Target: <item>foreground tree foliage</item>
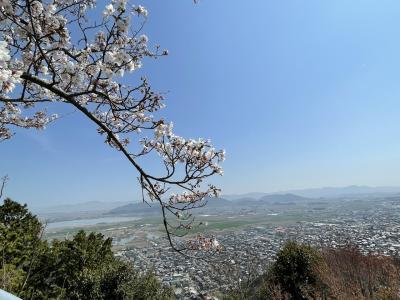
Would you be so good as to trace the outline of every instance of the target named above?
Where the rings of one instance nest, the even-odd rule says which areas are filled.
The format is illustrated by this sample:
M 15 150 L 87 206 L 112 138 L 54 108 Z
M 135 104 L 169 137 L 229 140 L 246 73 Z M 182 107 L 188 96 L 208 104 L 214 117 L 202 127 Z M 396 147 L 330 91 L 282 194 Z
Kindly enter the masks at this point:
M 0 0 L 0 141 L 9 140 L 14 134 L 12 127 L 43 129 L 49 123 L 58 119 L 58 115 L 52 112 L 61 106 L 70 107 L 96 125 L 98 133 L 103 136 L 105 143 L 118 151 L 137 172 L 144 201 L 157 203 L 160 207 L 168 240 L 176 251 L 196 250 L 218 244 L 205 240 L 177 243 L 178 236 L 192 228 L 194 220 L 190 210 L 206 204 L 208 197 L 216 197 L 220 190 L 206 180 L 210 176 L 223 173 L 219 164 L 224 160 L 225 151 L 215 149 L 209 140 L 199 139 L 185 139 L 173 133 L 173 125 L 160 117 L 158 111 L 164 107 L 164 96 L 153 91 L 147 79 L 134 74 L 142 66 L 144 58 L 156 58 L 167 55 L 168 51 L 156 46 L 152 48 L 148 46 L 148 37 L 141 32 L 148 15 L 146 8 L 129 4 L 126 0 L 114 0 L 109 3 L 100 2 L 100 12 L 94 0 Z M 155 174 L 143 168 L 146 159 L 160 160 L 160 167 Z M 129 73 L 134 73 L 128 79 L 123 77 Z
M 7 262 L 13 265 L 20 265 L 30 261 L 28 260 L 35 255 L 33 254 L 44 244 L 40 239 L 42 230 L 42 226 L 38 219 L 33 214 L 28 211 L 26 205 L 22 205 L 9 199 L 5 199 L 4 204 L 0 206 L 0 241 L 2 258 Z
M 317 271 L 317 267 L 323 264 L 322 258 L 315 248 L 310 247 L 312 246 L 298 244 L 289 240 L 277 254 L 276 260 L 271 269 L 271 276 L 274 282 L 281 288 L 282 292 L 286 293 L 295 300 L 306 299 L 313 296 L 313 287 L 317 285 L 319 280 Z
M 247 299 L 266 300 L 328 299 L 387 300 L 400 299 L 400 260 L 396 257 L 391 257 L 375 255 L 365 255 L 355 248 L 333 249 L 326 249 L 318 250 L 307 245 L 303 245 L 290 241 L 278 252 L 276 260 L 268 269 L 266 273 L 252 282 L 233 290 L 223 297 L 224 299 L 247 300 Z
M 87 234 L 83 231 L 78 232 L 71 240 L 55 240 L 49 243 L 41 239 L 42 225 L 37 218 L 29 212 L 25 205 L 21 205 L 7 198 L 0 207 L 0 249 L 2 256 L 0 263 L 0 287 L 25 299 L 161 299 L 173 299 L 173 292 L 169 289 L 162 287 L 152 271 L 142 275 L 135 270 L 132 264 L 116 258 L 111 251 L 112 243 L 111 239 L 106 239 L 103 235 L 94 233 Z

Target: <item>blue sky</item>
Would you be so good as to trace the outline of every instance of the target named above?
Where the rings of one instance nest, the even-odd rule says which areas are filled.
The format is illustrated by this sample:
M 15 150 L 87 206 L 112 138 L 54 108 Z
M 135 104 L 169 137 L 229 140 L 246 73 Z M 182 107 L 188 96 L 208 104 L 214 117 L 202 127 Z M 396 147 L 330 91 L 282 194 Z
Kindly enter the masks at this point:
M 226 149 L 225 176 L 215 179 L 226 194 L 256 191 L 277 191 L 298 188 L 360 184 L 365 185 L 400 185 L 398 173 L 400 166 L 400 34 L 400 1 L 337 0 L 333 1 L 302 0 L 202 1 L 196 6 L 189 0 L 152 1 L 139 2 L 149 9 L 149 18 L 144 31 L 150 38 L 150 43 L 157 43 L 170 50 L 170 56 L 155 61 L 147 60 L 141 72 L 148 77 L 154 89 L 167 93 L 166 119 L 172 120 L 177 134 L 187 137 L 210 137 L 218 147 Z M 44 131 L 19 131 L 13 139 L 0 145 L 0 174 L 8 173 L 11 179 L 6 193 L 17 200 L 34 204 L 92 201 L 136 200 L 138 189 L 135 172 L 119 153 L 107 148 L 88 120 L 75 113 L 65 117 Z M 105 2 L 99 1 L 99 8 L 105 7 Z

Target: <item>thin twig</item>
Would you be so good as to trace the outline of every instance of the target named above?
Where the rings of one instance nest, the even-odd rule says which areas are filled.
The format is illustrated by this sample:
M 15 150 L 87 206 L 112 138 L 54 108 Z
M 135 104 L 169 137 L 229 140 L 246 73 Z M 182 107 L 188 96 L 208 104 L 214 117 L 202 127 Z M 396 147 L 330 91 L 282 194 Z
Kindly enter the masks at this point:
M 8 175 L 5 175 L 5 176 L 1 178 L 2 184 L 1 183 L 0 194 L 0 201 L 2 198 L 3 194 L 5 186 L 6 186 L 7 182 L 9 179 Z

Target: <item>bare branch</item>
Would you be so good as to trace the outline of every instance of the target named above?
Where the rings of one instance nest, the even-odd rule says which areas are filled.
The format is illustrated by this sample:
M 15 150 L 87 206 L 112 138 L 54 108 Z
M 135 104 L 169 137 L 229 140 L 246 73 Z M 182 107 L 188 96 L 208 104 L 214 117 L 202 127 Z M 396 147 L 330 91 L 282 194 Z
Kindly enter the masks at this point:
M 5 187 L 9 179 L 8 175 L 6 175 L 2 177 L 1 180 L 0 195 L 0 200 L 2 199 Z

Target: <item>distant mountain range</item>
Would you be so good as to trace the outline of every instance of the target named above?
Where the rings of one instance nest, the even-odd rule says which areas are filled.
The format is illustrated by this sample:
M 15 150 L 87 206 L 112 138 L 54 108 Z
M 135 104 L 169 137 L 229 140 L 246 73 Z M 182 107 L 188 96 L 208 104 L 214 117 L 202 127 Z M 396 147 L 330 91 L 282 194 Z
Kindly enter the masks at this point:
M 65 213 L 84 212 L 104 211 L 108 211 L 112 209 L 131 202 L 123 201 L 108 202 L 96 201 L 89 201 L 87 202 L 79 203 L 63 204 L 51 206 L 33 206 L 32 209 L 34 212 L 41 213 L 52 213 L 61 212 Z
M 295 205 L 301 203 L 311 202 L 317 200 L 357 198 L 390 197 L 400 197 L 400 187 L 380 187 L 358 186 L 354 185 L 345 187 L 331 187 L 293 190 L 279 193 L 265 193 L 257 192 L 235 195 L 224 195 L 220 198 L 209 198 L 206 206 L 197 210 L 198 213 L 205 213 L 209 214 L 221 210 L 225 211 L 230 210 L 245 209 L 251 206 L 263 207 L 268 208 L 268 205 Z M 53 220 L 67 220 L 79 218 L 97 217 L 107 215 L 146 215 L 159 213 L 159 207 L 157 203 L 152 203 L 151 206 L 141 202 L 133 202 L 119 201 L 111 202 L 89 201 L 91 202 L 67 204 L 49 207 L 41 207 L 33 208 L 33 211 L 43 218 Z
M 132 203 L 113 209 L 108 212 L 109 215 L 123 215 L 136 214 L 140 215 L 147 214 L 159 213 L 159 205 L 156 203 L 151 203 L 151 206 L 145 203 L 141 202 L 139 203 Z M 232 202 L 222 198 L 207 198 L 207 205 L 203 208 L 199 208 L 199 210 L 205 209 L 207 206 L 207 209 L 214 208 L 212 209 L 226 207 L 233 204 Z
M 112 209 L 125 205 L 130 202 L 117 201 L 113 202 L 89 201 L 90 202 L 76 203 L 55 205 L 53 206 L 32 206 L 31 211 L 39 216 L 43 221 L 48 222 L 52 222 L 70 220 L 90 218 L 96 218 L 101 217 Z
M 148 204 L 140 202 L 141 203 L 132 203 L 115 208 L 109 211 L 107 214 L 112 215 L 123 215 L 135 213 L 136 214 L 151 214 L 156 213 L 160 210 L 159 209 L 156 203 L 150 206 Z
M 271 205 L 293 205 L 297 203 L 302 203 L 314 200 L 311 199 L 292 194 L 275 194 L 263 196 L 259 199 L 249 198 L 242 198 L 233 200 L 229 200 L 222 198 L 208 198 L 206 206 L 196 209 L 197 213 L 202 213 L 213 214 L 219 211 L 226 211 L 231 210 L 244 209 L 255 206 L 260 207 Z M 130 215 L 132 214 L 137 215 L 154 214 L 159 213 L 159 207 L 156 202 L 150 207 L 149 205 L 142 203 L 133 203 L 110 210 L 106 215 Z
M 357 196 L 369 197 L 391 195 L 400 193 L 400 187 L 375 187 L 363 186 L 351 185 L 353 186 L 339 187 L 328 187 L 307 189 L 303 189 L 291 190 L 282 192 L 274 193 L 267 193 L 255 192 L 243 194 L 233 195 L 223 195 L 222 197 L 229 200 L 235 200 L 243 198 L 251 198 L 260 199 L 260 198 L 268 195 L 285 194 L 293 194 L 304 197 L 311 198 L 339 198 Z

